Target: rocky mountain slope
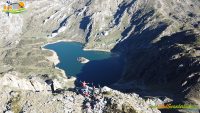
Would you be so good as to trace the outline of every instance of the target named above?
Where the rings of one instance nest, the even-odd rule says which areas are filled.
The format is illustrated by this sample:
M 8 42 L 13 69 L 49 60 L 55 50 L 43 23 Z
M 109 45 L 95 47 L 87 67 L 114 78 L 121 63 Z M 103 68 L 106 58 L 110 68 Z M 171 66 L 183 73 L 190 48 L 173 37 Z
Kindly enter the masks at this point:
M 7 16 L 7 14 L 0 12 L 0 64 L 0 73 L 2 81 L 4 81 L 2 86 L 6 86 L 20 90 L 31 90 L 34 88 L 30 83 L 30 78 L 35 78 L 37 87 L 41 86 L 43 90 L 48 90 L 42 81 L 48 78 L 55 80 L 57 88 L 68 88 L 73 86 L 73 80 L 67 79 L 62 71 L 54 68 L 56 63 L 58 63 L 56 55 L 52 52 L 41 48 L 44 44 L 60 40 L 77 41 L 84 43 L 86 49 L 110 50 L 123 54 L 126 59 L 126 66 L 122 77 L 116 86 L 118 90 L 136 92 L 141 93 L 141 91 L 157 96 L 161 94 L 166 95 L 174 99 L 183 100 L 187 99 L 188 102 L 199 104 L 199 89 L 200 61 L 199 57 L 200 53 L 200 0 L 170 0 L 166 1 L 162 0 L 78 0 L 40 0 L 34 1 L 30 0 L 26 0 L 26 5 L 27 11 L 20 14 Z M 0 0 L 0 8 L 5 4 L 5 0 Z M 19 83 L 6 81 L 10 79 L 13 81 L 19 80 Z M 25 83 L 27 87 L 22 87 Z M 10 91 L 4 92 L 6 94 Z M 175 96 L 170 96 L 175 94 Z

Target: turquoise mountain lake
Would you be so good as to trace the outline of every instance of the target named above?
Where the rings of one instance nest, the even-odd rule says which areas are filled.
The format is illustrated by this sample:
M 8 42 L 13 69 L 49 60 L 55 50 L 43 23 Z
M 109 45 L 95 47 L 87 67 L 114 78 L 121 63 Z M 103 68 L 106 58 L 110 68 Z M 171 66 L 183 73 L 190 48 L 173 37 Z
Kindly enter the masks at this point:
M 77 77 L 77 81 L 85 81 L 96 84 L 96 85 L 99 84 L 103 86 L 106 85 L 110 85 L 115 82 L 119 80 L 122 73 L 123 65 L 123 59 L 120 55 L 108 52 L 96 51 L 85 51 L 83 50 L 83 46 L 81 43 L 75 42 L 56 42 L 58 43 L 50 44 L 46 45 L 44 48 L 52 50 L 56 52 L 59 58 L 60 62 L 56 67 L 60 67 L 59 68 L 64 70 L 67 76 L 73 76 Z M 78 61 L 77 60 L 78 57 L 84 57 L 90 60 L 90 62 L 83 64 Z

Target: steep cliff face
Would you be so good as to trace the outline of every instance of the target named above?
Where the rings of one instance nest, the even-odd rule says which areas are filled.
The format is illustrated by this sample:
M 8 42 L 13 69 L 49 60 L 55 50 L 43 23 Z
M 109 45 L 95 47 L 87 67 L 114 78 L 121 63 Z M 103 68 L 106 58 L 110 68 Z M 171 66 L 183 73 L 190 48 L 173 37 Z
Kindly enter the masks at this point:
M 121 50 L 127 57 L 126 61 L 127 63 L 126 67 L 125 72 L 120 82 L 126 86 L 128 81 L 130 85 L 128 87 L 132 87 L 134 91 L 141 90 L 146 90 L 153 93 L 151 94 L 161 95 L 164 91 L 166 95 L 167 94 L 173 94 L 172 98 L 174 98 L 178 100 L 186 97 L 196 103 L 199 101 L 194 101 L 199 99 L 199 88 L 200 62 L 199 56 L 200 56 L 199 50 L 200 24 L 199 5 L 199 1 L 181 1 L 177 0 L 165 1 L 154 1 L 148 0 L 145 8 L 141 7 L 135 10 L 136 12 L 131 15 L 131 19 L 129 23 L 130 27 L 125 28 L 125 30 L 121 34 L 122 38 L 113 49 L 115 51 Z M 122 90 L 128 90 L 123 88 L 125 87 L 121 87 Z M 146 4 L 143 1 L 142 4 Z M 162 91 L 162 93 L 158 92 Z
M 197 101 L 199 98 L 199 90 L 200 60 L 199 58 L 200 54 L 199 48 L 200 44 L 199 42 L 200 32 L 199 23 L 200 17 L 198 9 L 199 9 L 199 1 L 155 1 L 152 6 L 150 5 L 151 1 L 150 0 L 147 6 L 152 8 L 147 11 L 139 9 L 143 13 L 134 13 L 130 22 L 130 27 L 125 29 L 121 34 L 123 36 L 127 38 L 121 41 L 114 47 L 114 51 L 120 50 L 124 52 L 127 57 L 126 61 L 127 63 L 126 67 L 125 72 L 120 82 L 126 87 L 127 82 L 129 82 L 129 87 L 133 87 L 133 91 L 144 90 L 144 88 L 147 92 L 151 92 L 156 95 L 162 95 L 164 91 L 166 95 L 167 94 L 171 94 L 174 99 L 181 100 L 185 97 L 195 103 L 200 103 Z M 123 89 L 124 87 L 120 88 L 125 91 L 128 89 Z

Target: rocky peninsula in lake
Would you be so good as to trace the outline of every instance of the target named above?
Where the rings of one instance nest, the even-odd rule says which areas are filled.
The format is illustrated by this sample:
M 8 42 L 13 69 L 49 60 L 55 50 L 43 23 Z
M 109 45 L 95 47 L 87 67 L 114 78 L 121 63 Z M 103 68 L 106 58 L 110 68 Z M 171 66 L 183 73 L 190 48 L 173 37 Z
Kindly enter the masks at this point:
M 77 60 L 79 62 L 83 64 L 88 63 L 90 60 L 86 58 L 82 57 L 78 57 Z

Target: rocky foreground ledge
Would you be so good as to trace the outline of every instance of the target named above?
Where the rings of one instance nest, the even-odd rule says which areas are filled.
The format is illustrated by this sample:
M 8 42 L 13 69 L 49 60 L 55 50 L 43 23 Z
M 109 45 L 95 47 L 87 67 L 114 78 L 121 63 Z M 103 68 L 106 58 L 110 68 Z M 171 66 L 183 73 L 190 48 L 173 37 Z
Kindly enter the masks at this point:
M 62 87 L 62 85 L 54 79 L 54 85 L 57 90 L 63 90 L 60 92 L 52 94 L 50 86 L 46 82 L 45 84 L 45 79 L 47 79 L 48 75 L 35 76 L 31 76 L 28 78 L 20 78 L 19 74 L 15 72 L 10 72 L 1 76 L 0 79 L 1 86 L 0 87 L 0 112 L 7 113 L 44 113 L 79 113 L 83 112 L 83 109 L 85 97 L 72 91 L 67 88 Z M 103 108 L 103 112 L 111 113 L 112 112 L 119 113 L 123 112 L 128 113 L 159 113 L 160 111 L 155 108 L 150 108 L 151 105 L 156 105 L 157 103 L 151 99 L 146 101 L 139 97 L 139 95 L 133 93 L 131 94 L 125 94 L 118 92 L 120 91 L 113 90 L 107 87 L 102 88 L 103 93 L 103 97 L 108 101 Z

